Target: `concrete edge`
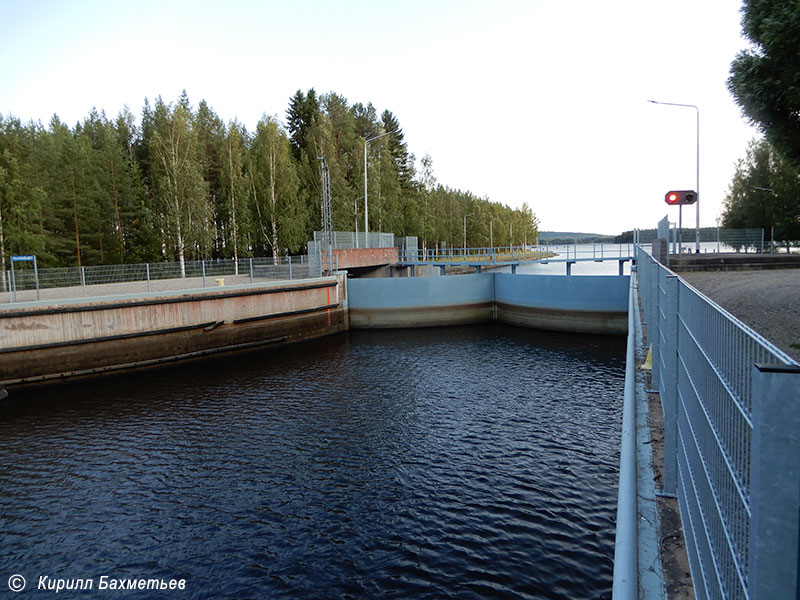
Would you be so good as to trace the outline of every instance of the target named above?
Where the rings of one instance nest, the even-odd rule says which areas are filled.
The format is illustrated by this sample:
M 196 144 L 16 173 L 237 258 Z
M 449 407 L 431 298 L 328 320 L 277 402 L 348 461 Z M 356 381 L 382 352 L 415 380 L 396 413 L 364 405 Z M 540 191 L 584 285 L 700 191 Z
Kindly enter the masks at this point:
M 646 390 L 646 376 L 641 370 L 637 369 L 635 389 L 636 407 L 636 427 L 637 483 L 639 594 L 640 598 L 659 600 L 666 600 L 665 580 L 662 568 L 660 549 L 660 527 L 656 497 L 655 477 L 652 465 L 652 449 L 650 428 L 648 422 L 649 415 L 648 398 Z M 637 288 L 635 314 L 636 364 L 641 364 L 645 360 L 646 351 L 644 347 L 637 279 Z

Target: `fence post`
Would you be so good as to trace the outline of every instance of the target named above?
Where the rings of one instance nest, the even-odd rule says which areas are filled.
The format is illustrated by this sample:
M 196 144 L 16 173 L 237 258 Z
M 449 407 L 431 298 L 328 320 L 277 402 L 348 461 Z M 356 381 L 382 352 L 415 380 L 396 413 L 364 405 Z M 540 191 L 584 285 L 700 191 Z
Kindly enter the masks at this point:
M 797 594 L 800 532 L 800 438 L 797 434 L 800 429 L 800 367 L 793 365 L 756 363 L 753 368 L 752 395 L 753 432 L 750 469 L 751 473 L 750 495 L 752 516 L 750 523 L 748 588 L 749 598 L 795 598 Z
M 86 297 L 86 292 L 85 271 L 85 267 L 81 266 L 79 269 L 82 292 L 83 297 Z
M 660 312 L 660 292 L 659 290 L 662 266 L 655 259 L 651 265 L 652 269 L 650 275 L 649 281 L 651 305 L 651 320 L 648 324 L 648 333 L 647 337 L 651 344 L 652 359 L 651 382 L 651 389 L 658 390 L 660 383 L 660 355 L 661 351 L 660 344 L 659 328 Z
M 37 301 L 40 300 L 40 284 L 39 280 L 38 271 L 37 260 L 34 255 L 33 260 L 34 277 L 35 279 L 36 293 Z
M 679 307 L 678 300 L 679 296 L 678 292 L 679 280 L 676 275 L 667 275 L 664 279 L 665 293 L 663 311 L 664 317 L 662 337 L 664 344 L 660 349 L 663 371 L 659 373 L 661 383 L 660 388 L 660 395 L 664 424 L 664 447 L 663 451 L 664 463 L 664 494 L 675 497 L 676 493 L 677 469 L 677 420 L 678 404 L 677 400 L 678 372 L 678 315 Z
M 293 279 L 292 274 L 292 259 L 291 255 L 289 256 L 288 257 L 288 263 L 289 279 L 291 280 Z
M 206 286 L 206 275 L 205 264 L 205 260 L 201 260 L 201 264 L 202 282 L 202 287 L 205 288 Z
M 151 292 L 150 279 L 150 268 L 149 263 L 146 263 L 146 274 L 147 288 L 147 292 Z
M 253 259 L 249 257 L 249 271 L 250 283 L 253 283 L 254 280 L 253 275 Z

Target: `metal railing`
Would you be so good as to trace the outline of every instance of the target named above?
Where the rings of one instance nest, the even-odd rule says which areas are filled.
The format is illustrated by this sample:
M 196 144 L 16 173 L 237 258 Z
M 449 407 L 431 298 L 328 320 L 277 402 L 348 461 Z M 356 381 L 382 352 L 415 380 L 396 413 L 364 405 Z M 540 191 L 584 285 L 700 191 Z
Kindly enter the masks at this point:
M 765 229 L 726 229 L 718 227 L 710 232 L 707 228 L 701 232 L 701 252 L 756 252 L 760 253 L 774 251 L 775 245 L 765 240 Z M 683 228 L 679 230 L 675 223 L 670 223 L 666 215 L 658 224 L 656 236 L 668 243 L 669 252 L 673 254 L 688 253 L 694 253 L 696 249 L 696 233 L 694 229 Z M 653 233 L 651 229 L 641 238 L 641 242 L 653 242 Z
M 613 588 L 613 597 L 618 600 L 635 600 L 638 596 L 638 586 L 637 481 L 636 448 L 635 345 L 636 334 L 635 315 L 638 305 L 635 295 L 636 278 L 632 276 L 629 291 L 628 326 L 621 440 L 618 497 L 614 557 Z
M 798 546 L 800 539 L 800 378 L 800 366 L 778 348 L 696 290 L 639 247 L 637 258 L 640 296 L 643 302 L 648 341 L 652 347 L 652 386 L 660 395 L 664 419 L 664 493 L 678 499 L 696 597 L 734 599 L 797 598 Z
M 401 261 L 409 263 L 438 263 L 443 262 L 462 263 L 467 262 L 498 263 L 514 261 L 540 261 L 544 263 L 551 262 L 581 261 L 628 260 L 634 256 L 634 244 L 580 244 L 578 245 L 553 245 L 462 248 L 451 247 L 443 249 L 433 248 L 401 251 Z
M 285 256 L 276 258 L 257 258 L 191 261 L 185 261 L 182 270 L 180 262 L 151 263 L 41 269 L 15 269 L 13 279 L 9 270 L 0 279 L 0 304 L 14 302 L 51 299 L 63 299 L 215 287 L 221 285 L 243 284 L 272 279 L 297 279 L 320 276 L 309 270 L 308 256 Z

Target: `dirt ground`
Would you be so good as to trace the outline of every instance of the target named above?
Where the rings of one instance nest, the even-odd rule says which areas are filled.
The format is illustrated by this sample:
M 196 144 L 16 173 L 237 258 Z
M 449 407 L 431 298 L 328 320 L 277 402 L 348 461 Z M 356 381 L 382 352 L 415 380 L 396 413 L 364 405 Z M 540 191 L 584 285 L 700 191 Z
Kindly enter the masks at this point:
M 800 361 L 800 269 L 774 269 L 776 270 L 741 271 L 680 272 L 680 276 L 691 285 L 714 301 L 796 360 Z
M 659 519 L 659 541 L 665 589 L 668 600 L 694 600 L 694 593 L 688 558 L 686 551 L 677 499 L 658 495 L 657 504 Z M 664 458 L 663 453 L 664 435 L 663 418 L 659 394 L 648 393 L 649 423 L 651 436 L 652 466 L 657 490 L 663 489 Z
M 653 391 L 650 367 L 639 366 L 647 388 L 648 420 L 650 439 L 651 461 L 655 489 L 657 490 L 656 501 L 658 513 L 658 532 L 662 571 L 667 600 L 694 600 L 695 596 L 677 499 L 658 494 L 664 487 L 664 428 L 663 413 L 659 394 Z M 643 333 L 646 339 L 647 330 L 643 312 L 641 314 Z

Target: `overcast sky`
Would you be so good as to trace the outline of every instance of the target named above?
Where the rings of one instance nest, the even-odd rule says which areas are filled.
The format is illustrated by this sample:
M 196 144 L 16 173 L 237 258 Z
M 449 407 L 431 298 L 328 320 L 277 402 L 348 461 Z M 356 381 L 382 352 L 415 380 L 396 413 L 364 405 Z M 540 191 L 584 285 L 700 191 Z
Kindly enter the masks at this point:
M 527 201 L 539 218 L 541 230 L 616 233 L 636 227 L 653 228 L 666 213 L 677 222 L 678 212 L 663 202 L 667 190 L 696 188 L 696 115 L 694 109 L 648 104 L 647 99 L 700 106 L 700 225 L 714 226 L 736 164 L 757 132 L 746 124 L 725 86 L 731 61 L 746 44 L 740 36 L 740 2 L 733 0 L 576 0 L 506 0 L 302 1 L 88 1 L 0 0 L 0 114 L 48 122 L 53 113 L 72 126 L 96 107 L 113 118 L 126 103 L 138 117 L 146 97 L 174 101 L 185 88 L 194 106 L 204 98 L 225 122 L 237 118 L 251 130 L 263 113 L 284 119 L 289 98 L 297 89 L 339 93 L 352 104 L 372 102 L 378 111 L 392 110 L 402 126 L 409 149 L 418 159 L 430 152 L 437 181 L 517 208 Z M 694 206 L 684 209 L 684 226 L 695 226 Z

